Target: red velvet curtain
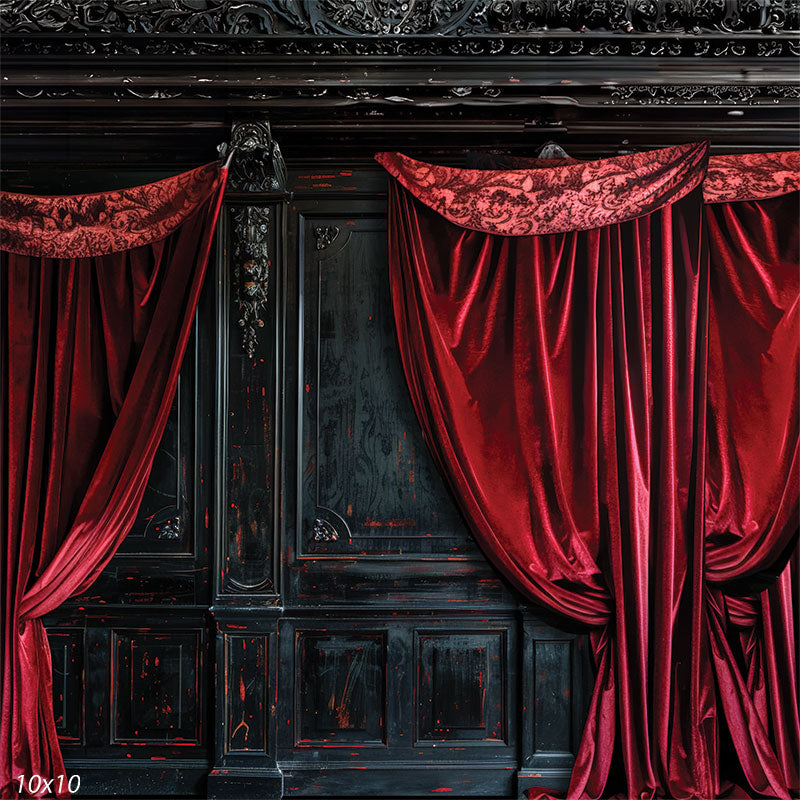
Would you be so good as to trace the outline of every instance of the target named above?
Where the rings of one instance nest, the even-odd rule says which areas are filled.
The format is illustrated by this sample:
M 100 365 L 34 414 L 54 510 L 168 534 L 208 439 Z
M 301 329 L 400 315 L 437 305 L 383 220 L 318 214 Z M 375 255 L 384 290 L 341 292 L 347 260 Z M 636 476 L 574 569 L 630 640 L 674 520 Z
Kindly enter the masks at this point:
M 690 145 L 633 156 L 533 170 L 459 170 L 418 163 L 398 154 L 379 154 L 378 159 L 397 180 L 390 182 L 390 274 L 399 342 L 407 381 L 426 439 L 486 554 L 523 594 L 591 628 L 597 673 L 587 724 L 571 778 L 570 797 L 717 797 L 739 773 L 720 764 L 720 730 L 728 730 L 750 787 L 763 794 L 787 798 L 791 711 L 780 707 L 788 692 L 773 668 L 789 647 L 789 589 L 784 576 L 777 597 L 745 597 L 733 611 L 725 586 L 782 567 L 792 545 L 796 519 L 797 307 L 796 218 L 778 217 L 768 229 L 749 217 L 721 235 L 733 254 L 721 271 L 718 236 L 706 232 L 703 199 L 706 147 Z M 738 351 L 721 327 L 745 313 L 763 330 Z M 739 438 L 725 404 L 733 402 L 750 431 L 769 425 L 770 436 Z M 713 180 L 704 190 L 717 194 L 709 215 L 732 213 L 724 193 Z M 774 457 L 776 462 L 750 485 L 747 469 Z M 713 173 L 731 193 L 739 184 L 720 167 Z M 785 191 L 798 174 L 792 163 L 774 193 Z M 758 287 L 766 310 L 759 311 L 747 294 Z M 762 633 L 767 617 L 777 640 L 769 647 Z M 736 383 L 741 372 L 750 378 L 746 388 Z M 710 268 L 708 246 L 716 247 Z
M 711 258 L 708 354 L 708 411 L 705 498 L 706 579 L 712 628 L 711 641 L 723 709 L 744 774 L 754 790 L 769 795 L 769 785 L 782 785 L 795 797 L 800 791 L 797 768 L 800 761 L 796 649 L 797 603 L 798 455 L 800 419 L 798 403 L 798 364 L 800 360 L 800 312 L 798 294 L 800 259 L 799 195 L 796 190 L 776 197 L 751 197 L 771 193 L 764 181 L 779 174 L 779 163 L 764 156 L 718 160 L 709 177 L 705 212 Z M 760 592 L 749 593 L 748 589 L 769 587 Z M 793 563 L 786 564 L 794 550 Z
M 19 795 L 18 776 L 52 778 L 65 773 L 53 718 L 50 649 L 41 619 L 71 596 L 86 590 L 108 562 L 134 522 L 169 413 L 200 292 L 227 172 L 214 164 L 160 182 L 123 191 L 93 195 L 45 197 L 0 193 L 3 319 L 0 336 L 3 371 L 2 398 L 3 522 L 6 532 L 3 557 L 2 716 L 0 723 L 0 782 L 3 798 Z

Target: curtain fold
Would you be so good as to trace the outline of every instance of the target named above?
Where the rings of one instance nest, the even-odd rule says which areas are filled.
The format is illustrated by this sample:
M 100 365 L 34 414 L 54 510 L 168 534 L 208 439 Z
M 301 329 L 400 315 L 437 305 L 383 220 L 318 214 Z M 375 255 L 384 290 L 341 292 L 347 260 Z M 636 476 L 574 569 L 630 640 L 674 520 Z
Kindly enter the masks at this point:
M 731 580 L 782 569 L 792 545 L 791 519 L 797 519 L 796 462 L 796 340 L 790 343 L 797 306 L 797 265 L 789 219 L 775 221 L 775 238 L 762 247 L 786 260 L 774 267 L 768 256 L 754 278 L 751 252 L 736 245 L 731 268 L 718 275 L 719 243 L 704 219 L 705 146 L 688 145 L 654 153 L 532 170 L 453 170 L 385 153 L 376 157 L 397 179 L 389 185 L 390 276 L 400 350 L 408 385 L 426 440 L 486 555 L 524 595 L 590 628 L 597 673 L 589 714 L 572 776 L 569 797 L 717 797 L 731 785 L 719 755 L 721 728 L 729 729 L 750 787 L 766 796 L 788 797 L 786 758 L 776 754 L 775 716 L 765 720 L 766 700 L 756 701 L 731 643 L 740 640 L 723 587 Z M 764 338 L 737 353 L 734 339 L 719 347 L 721 314 L 735 326 L 738 311 L 722 303 L 750 302 L 738 281 L 750 281 L 779 304 L 765 317 L 748 305 L 772 346 L 763 352 Z M 720 398 L 734 403 L 750 429 L 771 428 L 765 439 L 726 439 L 722 457 L 716 432 L 727 417 Z M 731 358 L 765 362 L 747 390 L 725 381 Z M 786 650 L 785 637 L 771 655 L 749 649 L 750 685 Z M 774 454 L 777 462 L 758 474 L 758 485 L 749 485 L 743 470 Z M 719 482 L 732 483 L 708 516 L 709 492 Z M 763 229 L 750 218 L 742 223 L 755 238 Z M 749 406 L 758 383 L 762 405 Z M 750 517 L 736 516 L 746 496 Z M 603 209 L 584 213 L 590 197 Z M 780 387 L 781 400 L 773 404 L 770 392 Z M 615 785 L 616 763 L 624 780 Z
M 709 321 L 707 464 L 705 491 L 706 578 L 715 620 L 715 667 L 724 687 L 721 696 L 733 742 L 752 788 L 766 793 L 769 784 L 782 784 L 795 797 L 799 792 L 800 733 L 796 668 L 797 588 L 791 558 L 796 572 L 798 517 L 798 443 L 800 439 L 800 313 L 798 293 L 800 238 L 798 191 L 774 196 L 774 187 L 792 189 L 799 173 L 784 171 L 787 162 L 798 164 L 796 154 L 782 154 L 781 164 L 772 159 L 773 181 L 764 172 L 764 156 L 759 154 L 754 171 L 752 157 L 737 161 L 728 156 L 716 167 L 726 174 L 713 178 L 714 192 L 706 192 L 705 213 L 711 259 L 711 297 Z
M 0 192 L 4 322 L 2 328 L 4 501 L 8 512 L 3 597 L 3 695 L 0 728 L 0 781 L 3 797 L 16 796 L 18 775 L 52 777 L 65 773 L 53 719 L 50 652 L 42 618 L 70 597 L 87 589 L 107 564 L 135 520 L 172 403 L 203 280 L 227 172 L 214 164 L 154 184 L 106 194 L 40 198 Z

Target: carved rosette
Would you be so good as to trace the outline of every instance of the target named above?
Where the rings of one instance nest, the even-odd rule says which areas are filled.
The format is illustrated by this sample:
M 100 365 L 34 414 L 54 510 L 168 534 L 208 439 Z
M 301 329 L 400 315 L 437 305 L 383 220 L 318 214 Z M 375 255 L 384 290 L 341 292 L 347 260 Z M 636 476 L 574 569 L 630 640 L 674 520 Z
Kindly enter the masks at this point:
M 267 306 L 271 263 L 268 248 L 270 209 L 264 206 L 244 206 L 232 209 L 234 237 L 234 299 L 239 315 L 238 324 L 242 330 L 243 347 L 249 358 L 254 358 L 258 341 L 258 330 L 264 326 L 264 320 L 260 317 Z
M 185 522 L 178 507 L 171 506 L 162 509 L 152 515 L 148 521 L 143 533 L 144 539 L 172 542 L 180 542 L 183 538 L 185 527 Z

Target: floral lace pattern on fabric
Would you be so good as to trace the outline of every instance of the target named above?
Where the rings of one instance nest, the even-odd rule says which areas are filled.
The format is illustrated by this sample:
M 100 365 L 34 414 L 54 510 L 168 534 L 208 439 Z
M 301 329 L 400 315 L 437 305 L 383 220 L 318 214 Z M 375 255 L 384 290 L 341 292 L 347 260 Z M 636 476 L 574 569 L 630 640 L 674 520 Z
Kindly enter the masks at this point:
M 707 143 L 703 142 L 613 158 L 540 169 L 510 170 L 481 170 L 452 168 L 420 162 L 399 153 L 378 153 L 375 159 L 418 199 L 455 224 L 469 229 L 508 236 L 537 235 L 597 228 L 626 221 L 649 213 L 686 195 L 703 181 L 707 158 Z
M 703 185 L 704 199 L 706 203 L 749 201 L 774 197 L 800 190 L 800 151 L 709 156 L 706 179 Z M 574 159 L 563 159 L 556 161 L 547 159 L 500 154 L 472 154 L 468 159 L 468 166 L 478 169 L 506 170 L 511 169 L 540 169 L 567 163 L 581 163 Z
M 705 203 L 731 202 L 766 199 L 800 190 L 800 151 L 743 154 L 716 156 L 710 158 L 706 179 L 703 187 Z
M 219 185 L 224 173 L 216 161 L 196 169 L 153 183 L 121 190 L 84 195 L 38 196 L 0 191 L 0 249 L 17 254 L 53 258 L 83 258 L 118 252 L 145 245 L 164 238 L 182 224 Z

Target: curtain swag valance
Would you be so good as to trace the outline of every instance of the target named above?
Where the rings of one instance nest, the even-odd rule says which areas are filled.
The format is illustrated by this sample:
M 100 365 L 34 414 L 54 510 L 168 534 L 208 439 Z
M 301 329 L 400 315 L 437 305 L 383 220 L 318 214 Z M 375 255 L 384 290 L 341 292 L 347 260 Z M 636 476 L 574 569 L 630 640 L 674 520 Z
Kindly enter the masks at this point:
M 396 179 L 389 182 L 389 274 L 401 358 L 413 403 L 428 445 L 483 551 L 501 573 L 529 599 L 588 629 L 597 675 L 571 778 L 569 800 L 658 797 L 697 800 L 726 796 L 791 797 L 800 792 L 800 730 L 796 676 L 799 375 L 800 354 L 798 153 L 713 157 L 706 176 L 706 144 L 692 144 L 608 160 L 509 170 L 463 170 L 424 164 L 394 153 L 376 157 Z M 530 800 L 553 794 L 544 788 L 530 789 Z
M 0 318 L 0 361 L 4 366 L 0 391 L 0 426 L 8 435 L 2 449 L 2 494 L 7 500 L 0 579 L 2 587 L 2 715 L 0 719 L 0 797 L 18 796 L 14 780 L 20 775 L 54 778 L 65 773 L 54 717 L 50 647 L 42 619 L 70 598 L 87 590 L 109 562 L 135 522 L 172 405 L 202 286 L 227 174 L 218 164 L 211 164 L 146 186 L 95 194 L 47 198 L 0 192 L 0 266 L 4 288 Z
M 55 258 L 83 258 L 109 254 L 149 244 L 169 236 L 218 189 L 224 173 L 217 162 L 213 162 L 187 172 L 153 183 L 111 192 L 58 196 L 38 196 L 0 191 L 0 249 L 16 254 Z
M 707 143 L 696 143 L 645 153 L 542 169 L 506 170 L 469 170 L 429 164 L 417 161 L 399 153 L 379 153 L 375 159 L 419 200 L 459 226 L 473 230 L 509 236 L 536 235 L 590 229 L 634 219 L 684 197 L 702 182 L 707 161 Z
M 477 156 L 472 161 L 480 169 L 465 169 L 422 163 L 400 153 L 378 153 L 375 159 L 415 197 L 453 223 L 468 229 L 510 236 L 537 235 L 597 228 L 634 219 L 682 198 L 702 182 L 705 203 L 768 199 L 800 189 L 800 152 L 764 153 L 707 157 L 707 143 L 697 143 L 612 158 L 584 162 L 573 159 L 541 159 L 506 156 Z

